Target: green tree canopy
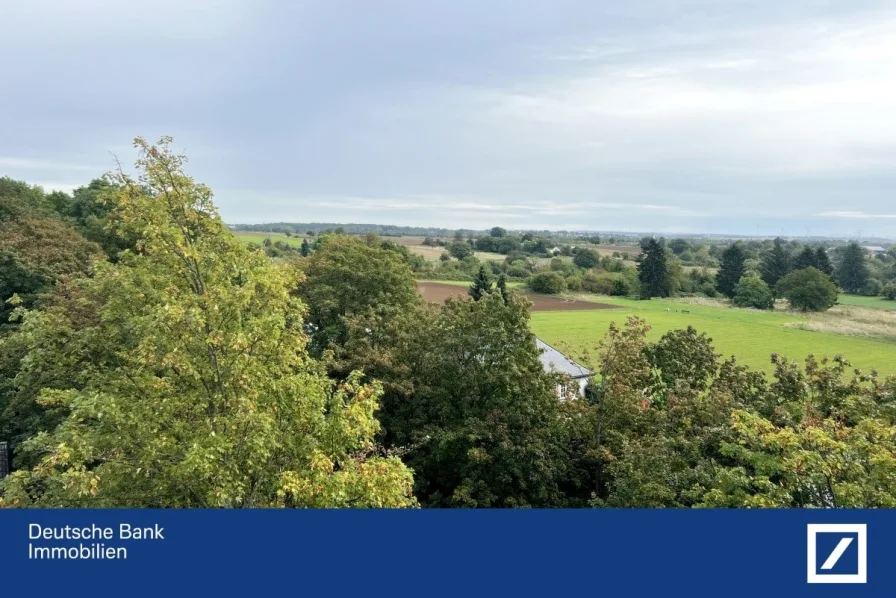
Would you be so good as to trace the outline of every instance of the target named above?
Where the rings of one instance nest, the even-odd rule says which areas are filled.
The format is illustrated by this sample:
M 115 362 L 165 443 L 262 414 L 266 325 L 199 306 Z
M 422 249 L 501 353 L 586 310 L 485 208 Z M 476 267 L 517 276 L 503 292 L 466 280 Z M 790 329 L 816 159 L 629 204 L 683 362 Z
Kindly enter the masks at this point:
M 746 272 L 746 254 L 742 243 L 737 242 L 727 247 L 721 254 L 720 263 L 720 267 L 716 275 L 716 287 L 720 293 L 727 297 L 732 298 L 735 294 L 737 284 Z
M 820 246 L 815 249 L 816 254 L 814 267 L 829 276 L 833 276 L 834 272 L 834 269 L 827 252 L 824 247 Z
M 480 300 L 484 295 L 490 294 L 494 290 L 493 285 L 492 278 L 486 270 L 484 265 L 480 265 L 477 275 L 470 287 L 468 291 L 469 296 L 473 298 L 476 301 Z
M 359 314 L 370 310 L 383 312 L 403 309 L 420 302 L 420 297 L 416 290 L 416 281 L 411 270 L 397 251 L 383 249 L 378 239 L 364 239 L 354 236 L 340 235 L 320 238 L 318 248 L 301 265 L 306 276 L 299 286 L 299 293 L 309 307 L 308 320 L 312 333 L 312 349 L 317 355 L 333 344 L 339 345 L 345 341 L 344 317 Z
M 788 300 L 793 308 L 803 311 L 824 311 L 835 305 L 839 294 L 836 286 L 828 276 L 813 267 L 796 270 L 781 279 L 776 287 L 776 293 Z
M 810 267 L 814 267 L 818 270 L 817 256 L 816 252 L 809 246 L 805 245 L 799 253 L 793 258 L 792 266 L 794 270 L 804 269 Z
M 743 276 L 735 288 L 735 294 L 732 299 L 732 303 L 739 307 L 762 309 L 773 309 L 775 302 L 774 294 L 765 282 L 756 274 L 751 272 Z
M 836 275 L 837 281 L 842 289 L 849 293 L 858 293 L 862 291 L 868 282 L 869 277 L 869 273 L 865 258 L 865 252 L 858 244 L 853 242 L 848 245 L 845 249 L 836 270 Z
M 474 252 L 472 247 L 466 242 L 462 240 L 456 240 L 448 246 L 448 253 L 453 257 L 459 260 L 462 260 L 467 257 L 472 256 Z
M 62 359 L 80 364 L 68 387 L 42 391 L 39 401 L 70 412 L 57 428 L 24 443 L 23 450 L 41 457 L 34 469 L 14 472 L 2 483 L 6 503 L 19 506 L 161 507 L 377 506 L 411 506 L 411 474 L 397 458 L 377 456 L 373 439 L 379 427 L 375 416 L 379 386 L 360 384 L 357 375 L 336 386 L 307 355 L 302 316 L 304 307 L 294 294 L 296 274 L 275 265 L 260 252 L 249 250 L 229 232 L 212 203 L 210 190 L 183 174 L 183 157 L 171 153 L 167 137 L 154 146 L 138 138 L 140 185 L 119 172 L 117 197 L 122 224 L 139 238 L 139 252 L 125 252 L 119 264 L 99 264 L 95 277 L 77 282 L 81 314 L 27 312 L 19 334 L 35 338 L 68 338 L 68 343 L 52 347 Z M 38 343 L 27 359 L 38 367 L 47 344 Z
M 760 273 L 762 278 L 769 287 L 774 287 L 780 279 L 788 274 L 793 268 L 791 256 L 786 243 L 780 238 L 776 238 L 771 249 L 765 253 L 762 257 L 760 265 Z
M 566 480 L 566 418 L 555 389 L 556 380 L 544 372 L 535 341 L 528 327 L 528 301 L 511 293 L 505 302 L 499 293 L 491 293 L 476 301 L 465 297 L 451 298 L 442 306 L 426 304 L 388 320 L 372 315 L 351 319 L 349 339 L 344 352 L 353 365 L 341 367 L 342 371 L 364 363 L 367 376 L 383 381 L 385 389 L 383 419 L 389 446 L 402 447 L 406 462 L 414 471 L 416 495 L 424 506 L 463 507 L 559 506 L 565 503 L 560 487 Z
M 5 184 L 0 186 L 0 192 L 6 191 L 9 195 L 0 195 L 0 330 L 8 323 L 12 306 L 6 302 L 17 293 L 24 307 L 33 307 L 40 296 L 62 279 L 85 276 L 90 269 L 92 261 L 103 258 L 99 247 L 87 240 L 72 227 L 47 208 L 40 188 L 30 189 L 23 183 L 15 185 L 8 179 Z
M 641 287 L 641 298 L 648 299 L 655 297 L 668 297 L 672 291 L 667 262 L 666 250 L 662 243 L 653 237 L 644 241 L 641 246 L 642 250 L 638 260 L 638 276 Z
M 564 292 L 567 288 L 566 280 L 560 273 L 552 271 L 546 271 L 534 274 L 528 278 L 528 285 L 535 293 L 554 294 L 558 294 Z
M 580 268 L 589 269 L 598 265 L 600 261 L 600 257 L 595 251 L 588 249 L 581 249 L 577 251 L 573 257 L 573 263 Z

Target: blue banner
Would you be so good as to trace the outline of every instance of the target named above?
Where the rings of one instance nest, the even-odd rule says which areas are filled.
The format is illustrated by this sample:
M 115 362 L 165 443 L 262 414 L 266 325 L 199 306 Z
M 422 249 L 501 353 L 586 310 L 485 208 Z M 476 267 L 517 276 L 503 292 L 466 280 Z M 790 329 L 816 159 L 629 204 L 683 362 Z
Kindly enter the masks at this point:
M 0 515 L 0 596 L 266 596 L 270 595 L 307 596 L 713 596 L 892 596 L 896 588 L 896 510 L 730 510 L 517 510 L 495 511 L 431 510 L 404 511 L 200 510 L 1 510 Z

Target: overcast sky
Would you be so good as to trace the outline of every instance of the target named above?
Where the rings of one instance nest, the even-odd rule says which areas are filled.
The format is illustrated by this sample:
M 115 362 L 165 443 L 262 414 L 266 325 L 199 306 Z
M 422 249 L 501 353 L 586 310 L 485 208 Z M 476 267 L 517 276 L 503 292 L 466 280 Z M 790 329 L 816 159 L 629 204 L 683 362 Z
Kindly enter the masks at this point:
M 131 138 L 170 134 L 190 158 L 189 172 L 212 187 L 227 222 L 322 221 L 473 227 L 539 228 L 800 235 L 896 235 L 896 4 L 874 0 L 630 0 L 408 0 L 404 1 L 164 0 L 145 2 L 102 0 L 0 0 L 0 173 L 57 189 L 70 190 L 112 167 L 110 151 L 132 163 Z

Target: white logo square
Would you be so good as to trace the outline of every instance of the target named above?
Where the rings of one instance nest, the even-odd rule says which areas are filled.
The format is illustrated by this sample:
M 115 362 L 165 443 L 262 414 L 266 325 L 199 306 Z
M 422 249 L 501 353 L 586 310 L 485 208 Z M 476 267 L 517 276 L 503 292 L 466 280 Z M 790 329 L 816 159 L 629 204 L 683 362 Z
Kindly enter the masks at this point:
M 867 524 L 807 524 L 807 583 L 867 583 Z M 826 573 L 825 571 L 834 569 L 845 552 L 849 549 L 853 539 L 855 533 L 857 561 L 856 573 L 842 574 Z M 843 534 L 843 536 L 829 554 L 822 555 L 825 560 L 819 567 L 818 563 L 817 542 L 819 533 L 830 534 Z

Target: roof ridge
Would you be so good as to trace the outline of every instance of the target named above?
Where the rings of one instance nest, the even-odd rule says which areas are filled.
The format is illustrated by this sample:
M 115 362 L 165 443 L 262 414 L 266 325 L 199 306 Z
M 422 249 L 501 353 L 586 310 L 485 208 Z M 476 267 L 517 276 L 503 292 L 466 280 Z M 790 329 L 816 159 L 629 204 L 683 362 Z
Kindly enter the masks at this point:
M 581 369 L 592 374 L 595 372 L 585 365 L 580 363 L 576 360 L 570 357 L 555 347 L 546 342 L 538 336 L 533 334 L 534 338 L 549 348 L 556 352 L 568 361 Z

